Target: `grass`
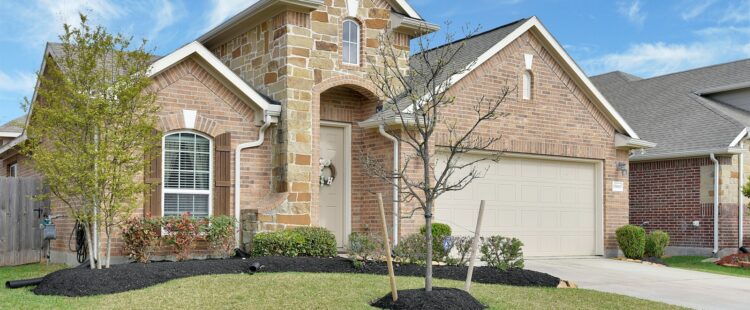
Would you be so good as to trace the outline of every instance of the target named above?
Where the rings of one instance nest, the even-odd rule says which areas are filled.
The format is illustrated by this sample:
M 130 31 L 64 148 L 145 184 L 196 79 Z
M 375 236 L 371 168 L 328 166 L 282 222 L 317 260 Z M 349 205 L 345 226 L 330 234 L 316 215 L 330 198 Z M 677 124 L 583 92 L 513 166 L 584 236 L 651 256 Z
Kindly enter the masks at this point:
M 341 274 L 288 273 L 259 273 L 254 275 L 219 275 L 203 276 L 180 279 L 140 290 L 126 292 L 117 294 L 76 298 L 34 295 L 30 288 L 14 289 L 0 289 L 0 309 L 153 309 L 158 308 L 181 309 L 205 308 L 218 309 L 240 308 L 263 309 L 369 309 L 369 303 L 388 293 L 388 282 L 386 276 Z M 660 309 L 679 309 L 674 306 L 613 294 L 580 289 L 526 288 L 497 285 L 475 284 L 471 287 L 473 295 L 492 309 L 630 309 L 637 308 Z M 27 265 L 25 266 L 0 268 L 0 281 L 40 276 L 60 268 L 60 266 Z M 397 281 L 400 289 L 423 287 L 423 279 L 414 277 L 398 277 Z M 436 286 L 462 288 L 464 283 L 458 281 L 436 280 Z
M 663 259 L 668 266 L 678 268 L 712 273 L 744 277 L 750 277 L 750 269 L 721 266 L 710 262 L 701 262 L 707 257 L 697 256 L 675 256 Z

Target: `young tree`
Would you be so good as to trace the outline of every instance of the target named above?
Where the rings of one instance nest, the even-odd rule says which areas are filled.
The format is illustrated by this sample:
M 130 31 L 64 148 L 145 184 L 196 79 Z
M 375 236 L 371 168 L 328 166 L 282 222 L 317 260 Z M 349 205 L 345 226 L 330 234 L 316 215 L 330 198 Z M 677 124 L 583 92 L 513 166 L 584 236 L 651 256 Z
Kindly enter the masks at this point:
M 498 161 L 501 154 L 496 145 L 501 135 L 488 135 L 479 133 L 481 126 L 486 123 L 508 115 L 499 110 L 512 90 L 507 86 L 496 90 L 488 89 L 487 95 L 477 99 L 472 105 L 470 113 L 461 116 L 460 120 L 453 117 L 446 117 L 444 111 L 455 106 L 455 93 L 450 91 L 451 80 L 468 72 L 476 60 L 467 63 L 463 61 L 469 54 L 465 40 L 454 41 L 454 35 L 448 31 L 445 40 L 447 44 L 438 48 L 430 47 L 435 35 L 425 35 L 416 40 L 417 52 L 409 58 L 408 52 L 398 48 L 390 37 L 383 35 L 377 57 L 380 61 L 374 65 L 369 79 L 374 83 L 384 100 L 383 109 L 378 115 L 383 129 L 398 140 L 402 156 L 400 166 L 389 171 L 382 159 L 363 153 L 363 164 L 368 174 L 379 178 L 399 188 L 402 201 L 417 201 L 416 205 L 405 218 L 410 217 L 422 210 L 426 225 L 426 256 L 425 291 L 432 291 L 432 261 L 433 253 L 432 220 L 435 200 L 447 192 L 462 190 L 474 180 L 483 177 L 486 171 L 478 168 L 477 164 L 486 161 Z M 436 153 L 438 146 L 446 161 L 437 163 Z M 467 159 L 462 156 L 469 152 L 483 155 Z M 467 31 L 466 39 L 472 37 L 477 30 Z M 404 71 L 404 64 L 408 60 L 408 69 Z M 394 120 L 397 126 L 389 126 Z
M 138 177 L 145 167 L 144 157 L 154 151 L 159 138 L 152 135 L 158 111 L 154 95 L 149 89 L 151 82 L 148 73 L 152 57 L 145 49 L 145 41 L 135 48 L 131 48 L 131 38 L 108 33 L 102 26 L 90 27 L 85 15 L 80 15 L 81 22 L 78 28 L 65 24 L 59 51 L 55 57 L 47 57 L 45 71 L 38 73 L 39 86 L 35 103 L 25 100 L 31 119 L 27 133 L 29 140 L 21 150 L 31 158 L 37 170 L 43 174 L 52 194 L 69 208 L 70 215 L 85 225 L 91 268 L 94 268 L 94 253 L 100 253 L 99 244 L 94 244 L 92 238 L 94 227 L 102 228 L 107 238 L 104 262 L 98 260 L 96 268 L 109 267 L 113 232 L 120 223 L 128 218 L 137 204 L 138 197 L 148 188 Z

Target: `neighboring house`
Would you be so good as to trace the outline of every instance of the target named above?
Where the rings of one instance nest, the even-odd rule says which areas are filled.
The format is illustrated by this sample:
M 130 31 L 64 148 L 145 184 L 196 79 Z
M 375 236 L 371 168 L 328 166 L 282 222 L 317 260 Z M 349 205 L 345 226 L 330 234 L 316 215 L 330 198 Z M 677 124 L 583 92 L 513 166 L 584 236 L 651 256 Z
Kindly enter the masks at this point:
M 750 234 L 748 212 L 741 191 L 742 185 L 748 181 L 743 174 L 748 168 L 747 127 L 750 123 L 750 60 L 733 62 L 644 79 L 621 72 L 612 72 L 591 78 L 596 86 L 644 139 L 657 143 L 656 147 L 640 152 L 634 152 L 630 159 L 630 224 L 642 225 L 650 231 L 659 229 L 670 233 L 671 243 L 668 254 L 686 253 L 709 254 L 718 249 L 724 253 L 733 252 L 741 245 L 747 245 Z M 714 211 L 718 212 L 718 231 L 714 231 Z M 718 184 L 714 184 L 714 170 L 718 166 L 719 172 Z
M 23 158 L 14 151 L 9 151 L 7 152 L 0 152 L 0 176 L 11 177 L 16 177 L 21 175 L 20 169 L 23 168 L 28 169 L 28 166 L 23 162 Z M 0 125 L 0 150 L 6 150 L 5 146 L 22 135 L 24 126 L 26 122 L 26 114 L 23 115 L 6 123 L 7 124 Z M 23 174 L 27 174 L 30 172 L 23 172 Z
M 226 214 L 241 217 L 263 231 L 303 225 L 324 226 L 335 233 L 339 247 L 344 245 L 350 232 L 378 231 L 380 221 L 374 192 L 383 192 L 385 201 L 392 201 L 390 185 L 368 176 L 356 155 L 363 150 L 390 163 L 395 145 L 379 133 L 379 126 L 392 120 L 386 112 L 376 112 L 381 102 L 375 85 L 366 77 L 375 64 L 366 61 L 376 54 L 381 34 L 392 33 L 395 47 L 409 52 L 411 39 L 438 28 L 425 22 L 404 0 L 261 0 L 193 42 L 155 61 L 151 70 L 160 110 L 159 133 L 163 138 L 163 155 L 152 160 L 144 181 L 161 183 L 145 199 L 144 208 L 137 213 L 159 216 L 176 215 L 186 211 L 199 215 Z M 467 234 L 474 225 L 480 198 L 487 200 L 484 233 L 519 237 L 526 245 L 523 252 L 528 256 L 611 255 L 618 253 L 614 230 L 628 222 L 628 157 L 631 150 L 653 145 L 640 139 L 599 92 L 535 16 L 470 37 L 457 64 L 471 69 L 464 75 L 445 78 L 457 103 L 444 113 L 448 121 L 465 122 L 477 97 L 495 97 L 505 85 L 515 90 L 501 110 L 511 115 L 481 127 L 481 134 L 503 136 L 496 148 L 506 152 L 503 161 L 487 164 L 489 174 L 466 189 L 439 199 L 435 219 L 450 224 L 457 234 Z M 388 223 L 400 236 L 417 232 L 424 220 L 420 214 L 401 220 L 414 206 L 414 202 L 395 202 L 396 215 L 388 205 Z M 331 185 L 320 185 L 320 160 L 331 161 L 338 169 Z M 53 260 L 68 260 L 67 240 L 61 238 L 53 243 Z M 191 153 L 196 170 L 181 170 L 175 161 L 178 153 Z M 71 230 L 72 221 L 60 220 L 58 230 Z M 23 135 L 0 151 L 8 151 L 23 140 Z M 55 44 L 49 44 L 46 54 L 55 57 Z M 406 56 L 401 65 L 408 69 Z

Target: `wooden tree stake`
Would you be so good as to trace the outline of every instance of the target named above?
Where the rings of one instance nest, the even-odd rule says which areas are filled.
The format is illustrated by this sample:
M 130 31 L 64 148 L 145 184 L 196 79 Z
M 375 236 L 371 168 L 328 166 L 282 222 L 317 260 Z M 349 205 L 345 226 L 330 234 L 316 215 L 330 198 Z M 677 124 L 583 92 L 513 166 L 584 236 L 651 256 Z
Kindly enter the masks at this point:
M 476 228 L 474 237 L 472 241 L 471 252 L 468 271 L 465 286 L 465 291 L 469 292 L 470 290 L 473 272 L 477 249 L 479 242 L 480 236 L 480 232 L 483 216 L 485 205 L 485 200 L 481 200 L 478 216 Z
M 384 243 L 386 254 L 386 259 L 387 263 L 391 289 L 392 293 L 392 298 L 394 302 L 398 299 L 398 295 L 395 276 L 394 272 L 389 239 L 388 232 L 387 224 L 385 214 L 383 203 L 382 194 L 378 192 L 377 196 L 381 217 L 383 224 L 383 229 Z

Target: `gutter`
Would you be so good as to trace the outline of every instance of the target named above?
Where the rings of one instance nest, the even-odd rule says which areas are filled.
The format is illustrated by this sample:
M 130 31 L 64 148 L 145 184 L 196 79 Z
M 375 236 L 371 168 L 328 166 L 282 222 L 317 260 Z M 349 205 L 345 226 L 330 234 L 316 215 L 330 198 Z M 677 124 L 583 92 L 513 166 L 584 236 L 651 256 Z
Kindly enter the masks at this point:
M 743 149 L 736 147 L 729 147 L 727 148 L 721 148 L 700 150 L 680 152 L 675 152 L 658 154 L 648 155 L 650 154 L 642 155 L 635 155 L 630 158 L 630 161 L 635 162 L 640 162 L 654 160 L 672 159 L 683 158 L 687 158 L 709 156 L 712 154 L 719 155 L 736 155 L 741 153 Z
M 393 184 L 392 189 L 392 203 L 393 225 L 393 244 L 394 246 L 398 244 L 398 234 L 399 210 L 399 187 L 397 184 Z M 392 141 L 393 143 L 393 173 L 394 177 L 398 174 L 399 160 L 399 144 L 397 139 L 393 136 L 389 134 L 385 131 L 385 126 L 381 124 L 379 127 L 379 131 L 380 135 Z
M 719 200 L 719 194 L 720 196 L 719 187 L 719 177 L 720 169 L 719 162 L 716 158 L 714 153 L 710 153 L 710 158 L 714 164 L 714 187 L 713 185 L 714 193 L 714 200 L 713 217 L 714 215 L 713 224 L 713 234 L 714 240 L 713 253 L 715 257 L 719 250 Z
M 240 144 L 235 148 L 235 178 L 234 183 L 235 187 L 234 202 L 234 209 L 236 224 L 241 226 L 240 210 L 241 182 L 241 172 L 240 168 L 241 164 L 241 151 L 245 149 L 258 147 L 264 143 L 266 129 L 272 124 L 272 116 L 267 112 L 265 112 L 264 117 L 263 124 L 260 128 L 257 140 Z M 238 227 L 235 232 L 235 244 L 238 249 L 241 243 L 240 236 L 240 228 Z

